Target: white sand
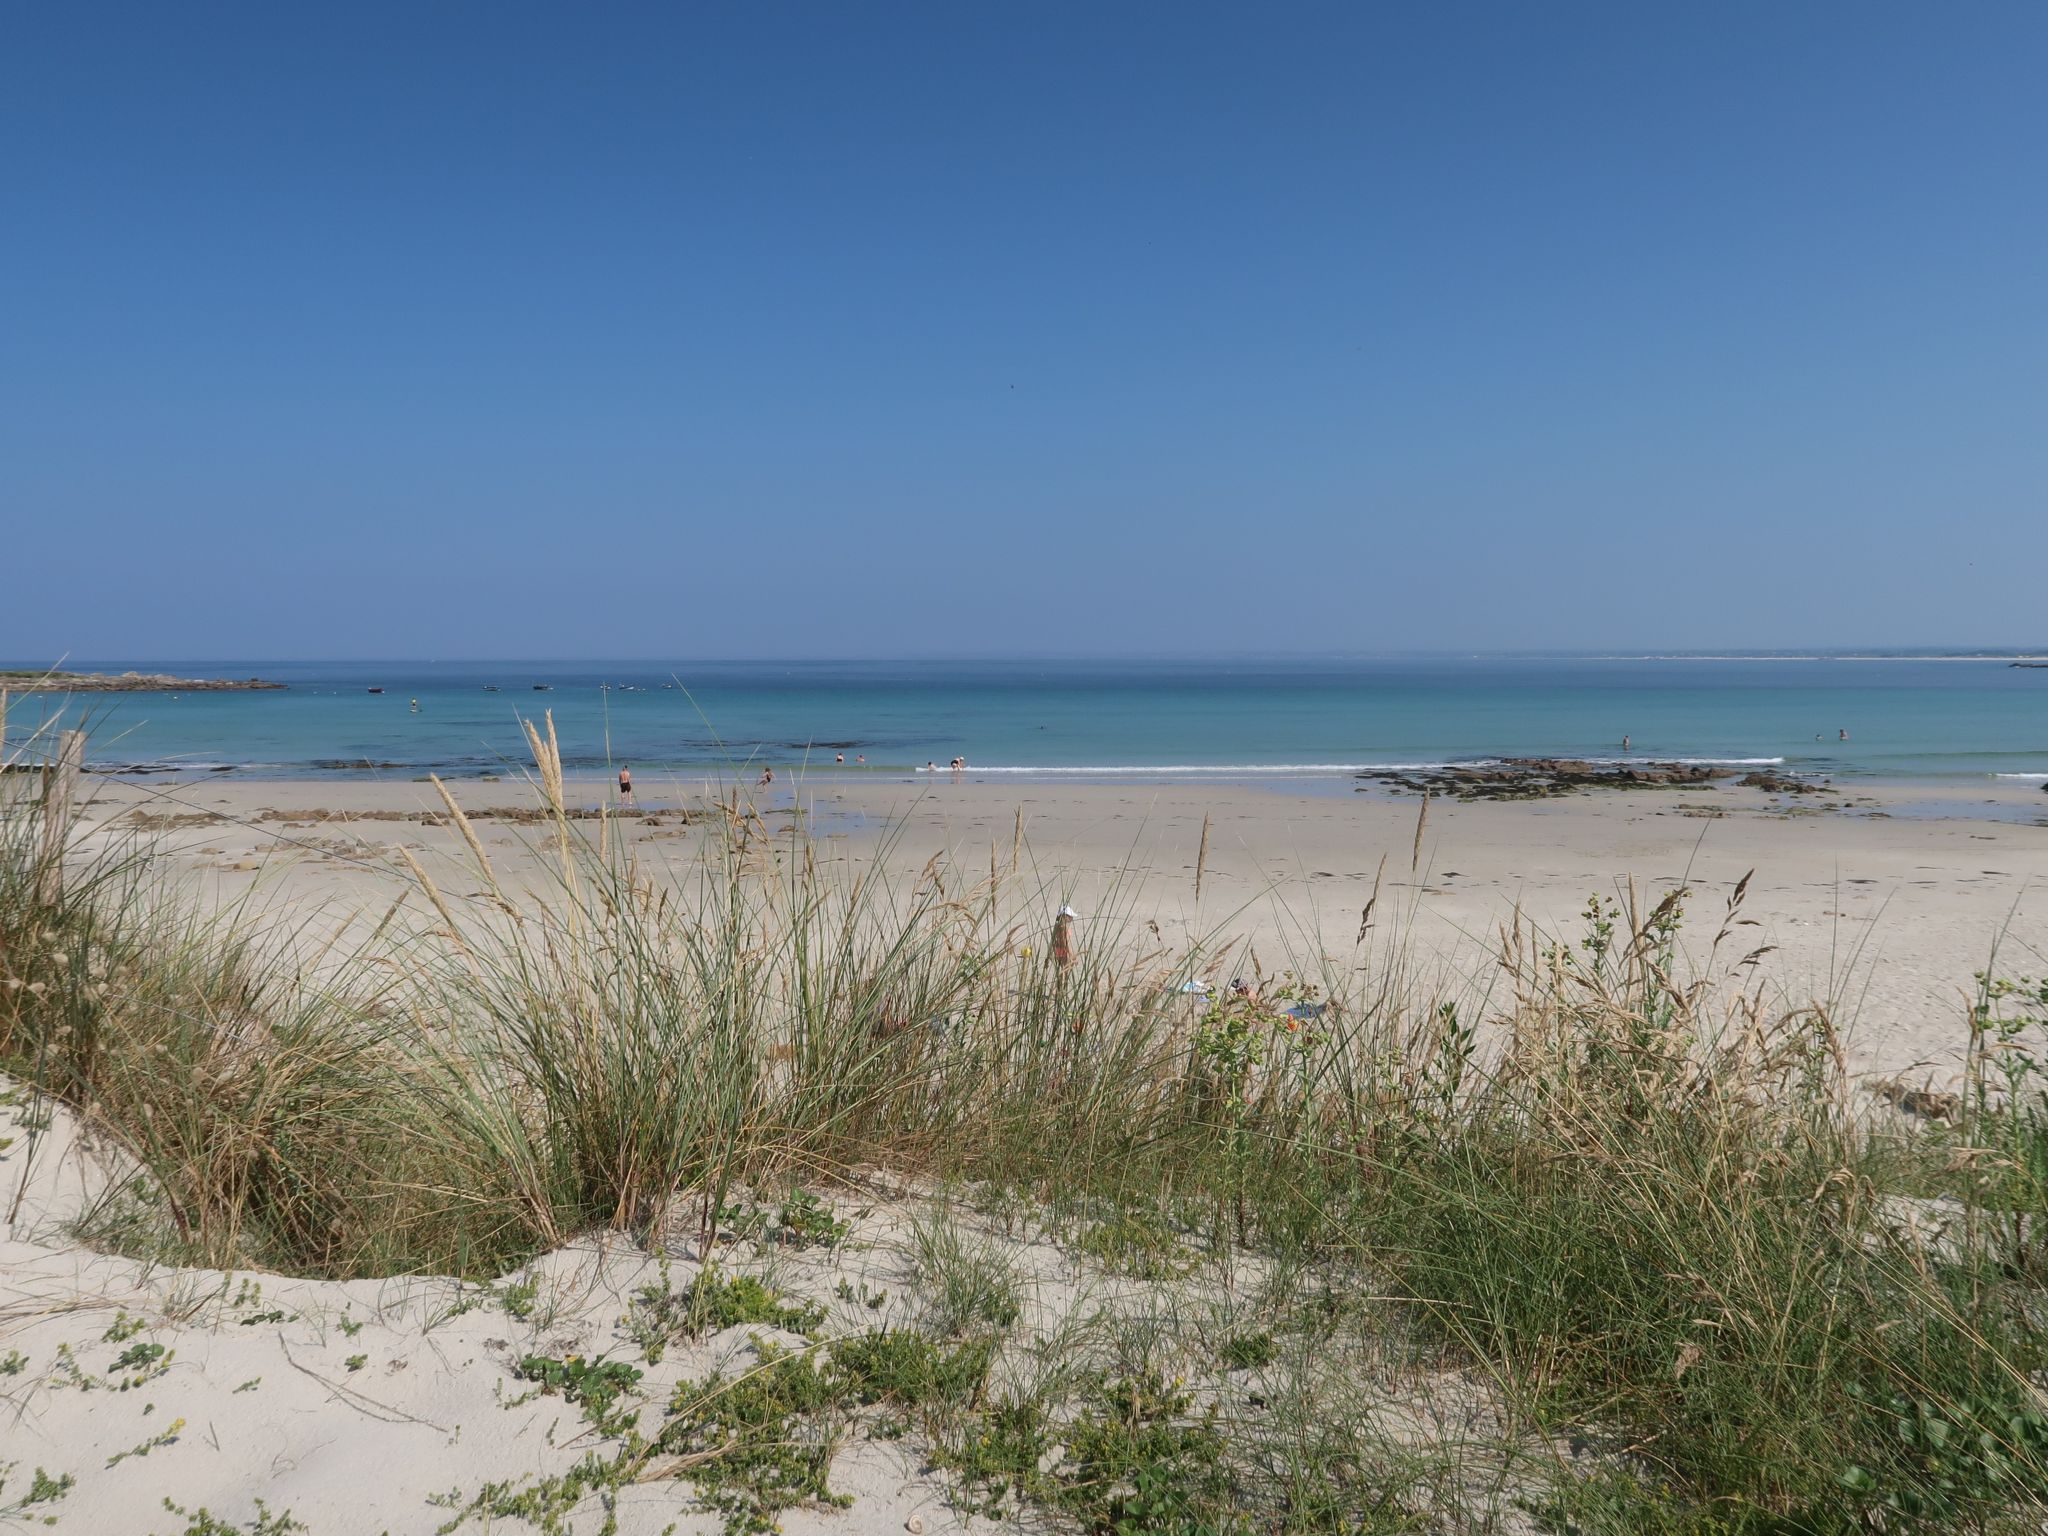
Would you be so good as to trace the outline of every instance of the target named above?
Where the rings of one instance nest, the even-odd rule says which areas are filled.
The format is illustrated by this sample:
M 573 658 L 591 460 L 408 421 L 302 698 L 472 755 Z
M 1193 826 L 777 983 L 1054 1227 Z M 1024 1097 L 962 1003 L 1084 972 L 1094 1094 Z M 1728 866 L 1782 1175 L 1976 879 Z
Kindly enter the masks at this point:
M 64 1531 L 182 1534 L 164 1499 L 247 1528 L 262 1502 L 317 1535 L 434 1532 L 456 1517 L 490 1481 L 522 1486 L 616 1452 L 562 1396 L 540 1396 L 514 1370 L 526 1354 L 620 1360 L 645 1368 L 630 1397 L 651 1434 L 675 1386 L 757 1366 L 764 1345 L 785 1352 L 818 1347 L 778 1328 L 736 1326 L 670 1349 L 650 1366 L 623 1324 L 631 1297 L 649 1284 L 683 1289 L 700 1268 L 692 1238 L 675 1237 L 657 1258 L 618 1234 L 594 1234 L 486 1286 L 435 1277 L 335 1282 L 153 1266 L 85 1251 L 66 1234 L 104 1178 L 67 1110 L 53 1110 L 30 1164 L 26 1096 L 0 1078 L 12 1101 L 0 1110 L 0 1190 L 22 1210 L 0 1245 L 0 1359 L 18 1352 L 0 1381 L 0 1463 L 17 1463 L 0 1494 L 0 1520 L 53 1516 Z M 926 1193 L 874 1186 L 836 1191 L 830 1203 L 849 1230 L 833 1246 L 798 1249 L 721 1232 L 713 1254 L 723 1273 L 758 1275 L 786 1300 L 824 1307 L 827 1339 L 885 1327 L 934 1329 L 932 1279 L 917 1258 L 916 1223 L 942 1222 L 1014 1274 L 1024 1311 L 997 1366 L 997 1383 L 1022 1386 L 1053 1365 L 1114 1364 L 1118 1321 L 1151 1338 L 1145 1319 L 1170 1319 L 1173 1336 L 1203 1346 L 1188 1368 L 1214 1371 L 1219 1344 L 1262 1304 L 1263 1266 L 1244 1255 L 1208 1262 L 1189 1252 L 1187 1275 L 1159 1283 L 1108 1273 L 1026 1221 L 983 1218 Z M 1320 1394 L 1405 1444 L 1450 1448 L 1499 1442 L 1504 1433 L 1480 1383 L 1430 1362 L 1402 1368 L 1382 1347 L 1393 1329 L 1375 1322 L 1301 1360 L 1211 1379 L 1203 1393 Z M 791 1534 L 1014 1530 L 960 1510 L 953 1481 L 930 1465 L 918 1440 L 870 1437 L 876 1413 L 845 1426 L 829 1481 L 850 1507 L 799 1506 L 781 1517 Z M 723 1530 L 666 1459 L 617 1492 L 618 1530 L 628 1536 Z M 36 1468 L 74 1484 L 57 1499 L 15 1510 Z M 605 1504 L 594 1494 L 573 1507 L 566 1530 L 599 1531 Z M 122 1351 L 155 1344 L 165 1352 L 149 1365 L 113 1370 Z M 462 1530 L 526 1530 L 522 1521 L 474 1516 Z M 1501 1530 L 1530 1528 L 1511 1514 Z

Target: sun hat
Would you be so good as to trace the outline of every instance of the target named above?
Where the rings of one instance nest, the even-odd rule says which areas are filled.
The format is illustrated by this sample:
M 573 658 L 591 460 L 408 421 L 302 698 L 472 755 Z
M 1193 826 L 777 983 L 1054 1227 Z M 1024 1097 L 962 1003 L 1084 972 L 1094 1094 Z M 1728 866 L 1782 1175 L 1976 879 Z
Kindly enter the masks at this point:
M 1070 906 L 1062 904 L 1057 915 L 1065 917 L 1078 917 L 1079 914 Z

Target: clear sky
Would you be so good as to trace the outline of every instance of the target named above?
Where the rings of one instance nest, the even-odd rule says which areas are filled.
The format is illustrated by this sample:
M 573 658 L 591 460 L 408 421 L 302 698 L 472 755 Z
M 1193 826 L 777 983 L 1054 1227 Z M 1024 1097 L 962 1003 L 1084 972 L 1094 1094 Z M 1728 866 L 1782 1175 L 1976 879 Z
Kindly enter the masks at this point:
M 0 656 L 881 656 L 2039 641 L 2048 502 L 2048 4 L 1164 3 L 99 5 L 10 6 L 0 36 Z

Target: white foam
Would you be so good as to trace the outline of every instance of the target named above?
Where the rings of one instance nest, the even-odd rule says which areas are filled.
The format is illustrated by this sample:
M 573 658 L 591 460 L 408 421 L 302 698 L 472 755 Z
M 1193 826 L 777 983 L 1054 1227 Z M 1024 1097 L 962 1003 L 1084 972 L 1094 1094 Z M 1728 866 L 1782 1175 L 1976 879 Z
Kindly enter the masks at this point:
M 1299 764 L 1135 765 L 968 765 L 966 772 L 977 775 L 1008 774 L 1044 777 L 1089 776 L 1291 776 L 1346 775 L 1371 772 L 1424 771 L 1463 767 L 1495 766 L 1499 760 L 1490 759 L 1465 762 L 1387 762 Z M 937 772 L 949 771 L 942 764 Z
M 2037 782 L 2048 782 L 2048 773 L 2040 772 L 1998 772 L 1990 775 L 1994 778 Z
M 1656 766 L 1662 764 L 1673 764 L 1685 766 L 1721 766 L 1734 767 L 1757 766 L 1778 766 L 1787 762 L 1783 756 L 1730 758 L 1712 757 L 1669 757 L 1651 754 L 1629 756 L 1564 760 L 1582 761 L 1601 766 Z
M 1294 764 L 1165 765 L 968 765 L 966 772 L 978 775 L 1010 774 L 1043 777 L 1118 776 L 1304 776 L 1402 772 L 1420 772 L 1503 767 L 1510 761 L 1497 756 L 1477 759 Z M 1567 756 L 1553 760 L 1586 762 L 1593 765 L 1642 767 L 1669 764 L 1694 766 L 1759 767 L 1783 765 L 1785 757 L 1667 757 L 1647 754 L 1629 757 L 1585 758 Z M 937 772 L 949 771 L 941 764 Z

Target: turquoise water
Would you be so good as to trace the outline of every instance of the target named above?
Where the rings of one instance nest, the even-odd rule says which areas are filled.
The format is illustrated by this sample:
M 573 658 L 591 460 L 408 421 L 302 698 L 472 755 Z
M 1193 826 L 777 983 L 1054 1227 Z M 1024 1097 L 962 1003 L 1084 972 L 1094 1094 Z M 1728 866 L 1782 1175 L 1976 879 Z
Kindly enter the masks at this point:
M 650 775 L 742 764 L 831 770 L 835 753 L 866 756 L 869 771 L 908 770 L 963 754 L 976 774 L 1122 777 L 1336 775 L 1376 767 L 1537 755 L 1616 757 L 1626 733 L 1636 756 L 1771 764 L 1835 774 L 1977 783 L 1997 775 L 2048 779 L 2048 672 L 1981 660 L 1395 659 L 1317 663 L 299 663 L 208 661 L 149 664 L 188 675 L 265 676 L 290 685 L 282 692 L 17 698 L 8 727 L 13 741 L 40 718 L 91 716 L 93 762 L 104 769 L 334 776 L 490 773 L 526 762 L 519 721 L 552 709 L 568 767 L 593 774 L 623 761 Z M 124 670 L 132 662 L 73 662 L 81 670 Z

